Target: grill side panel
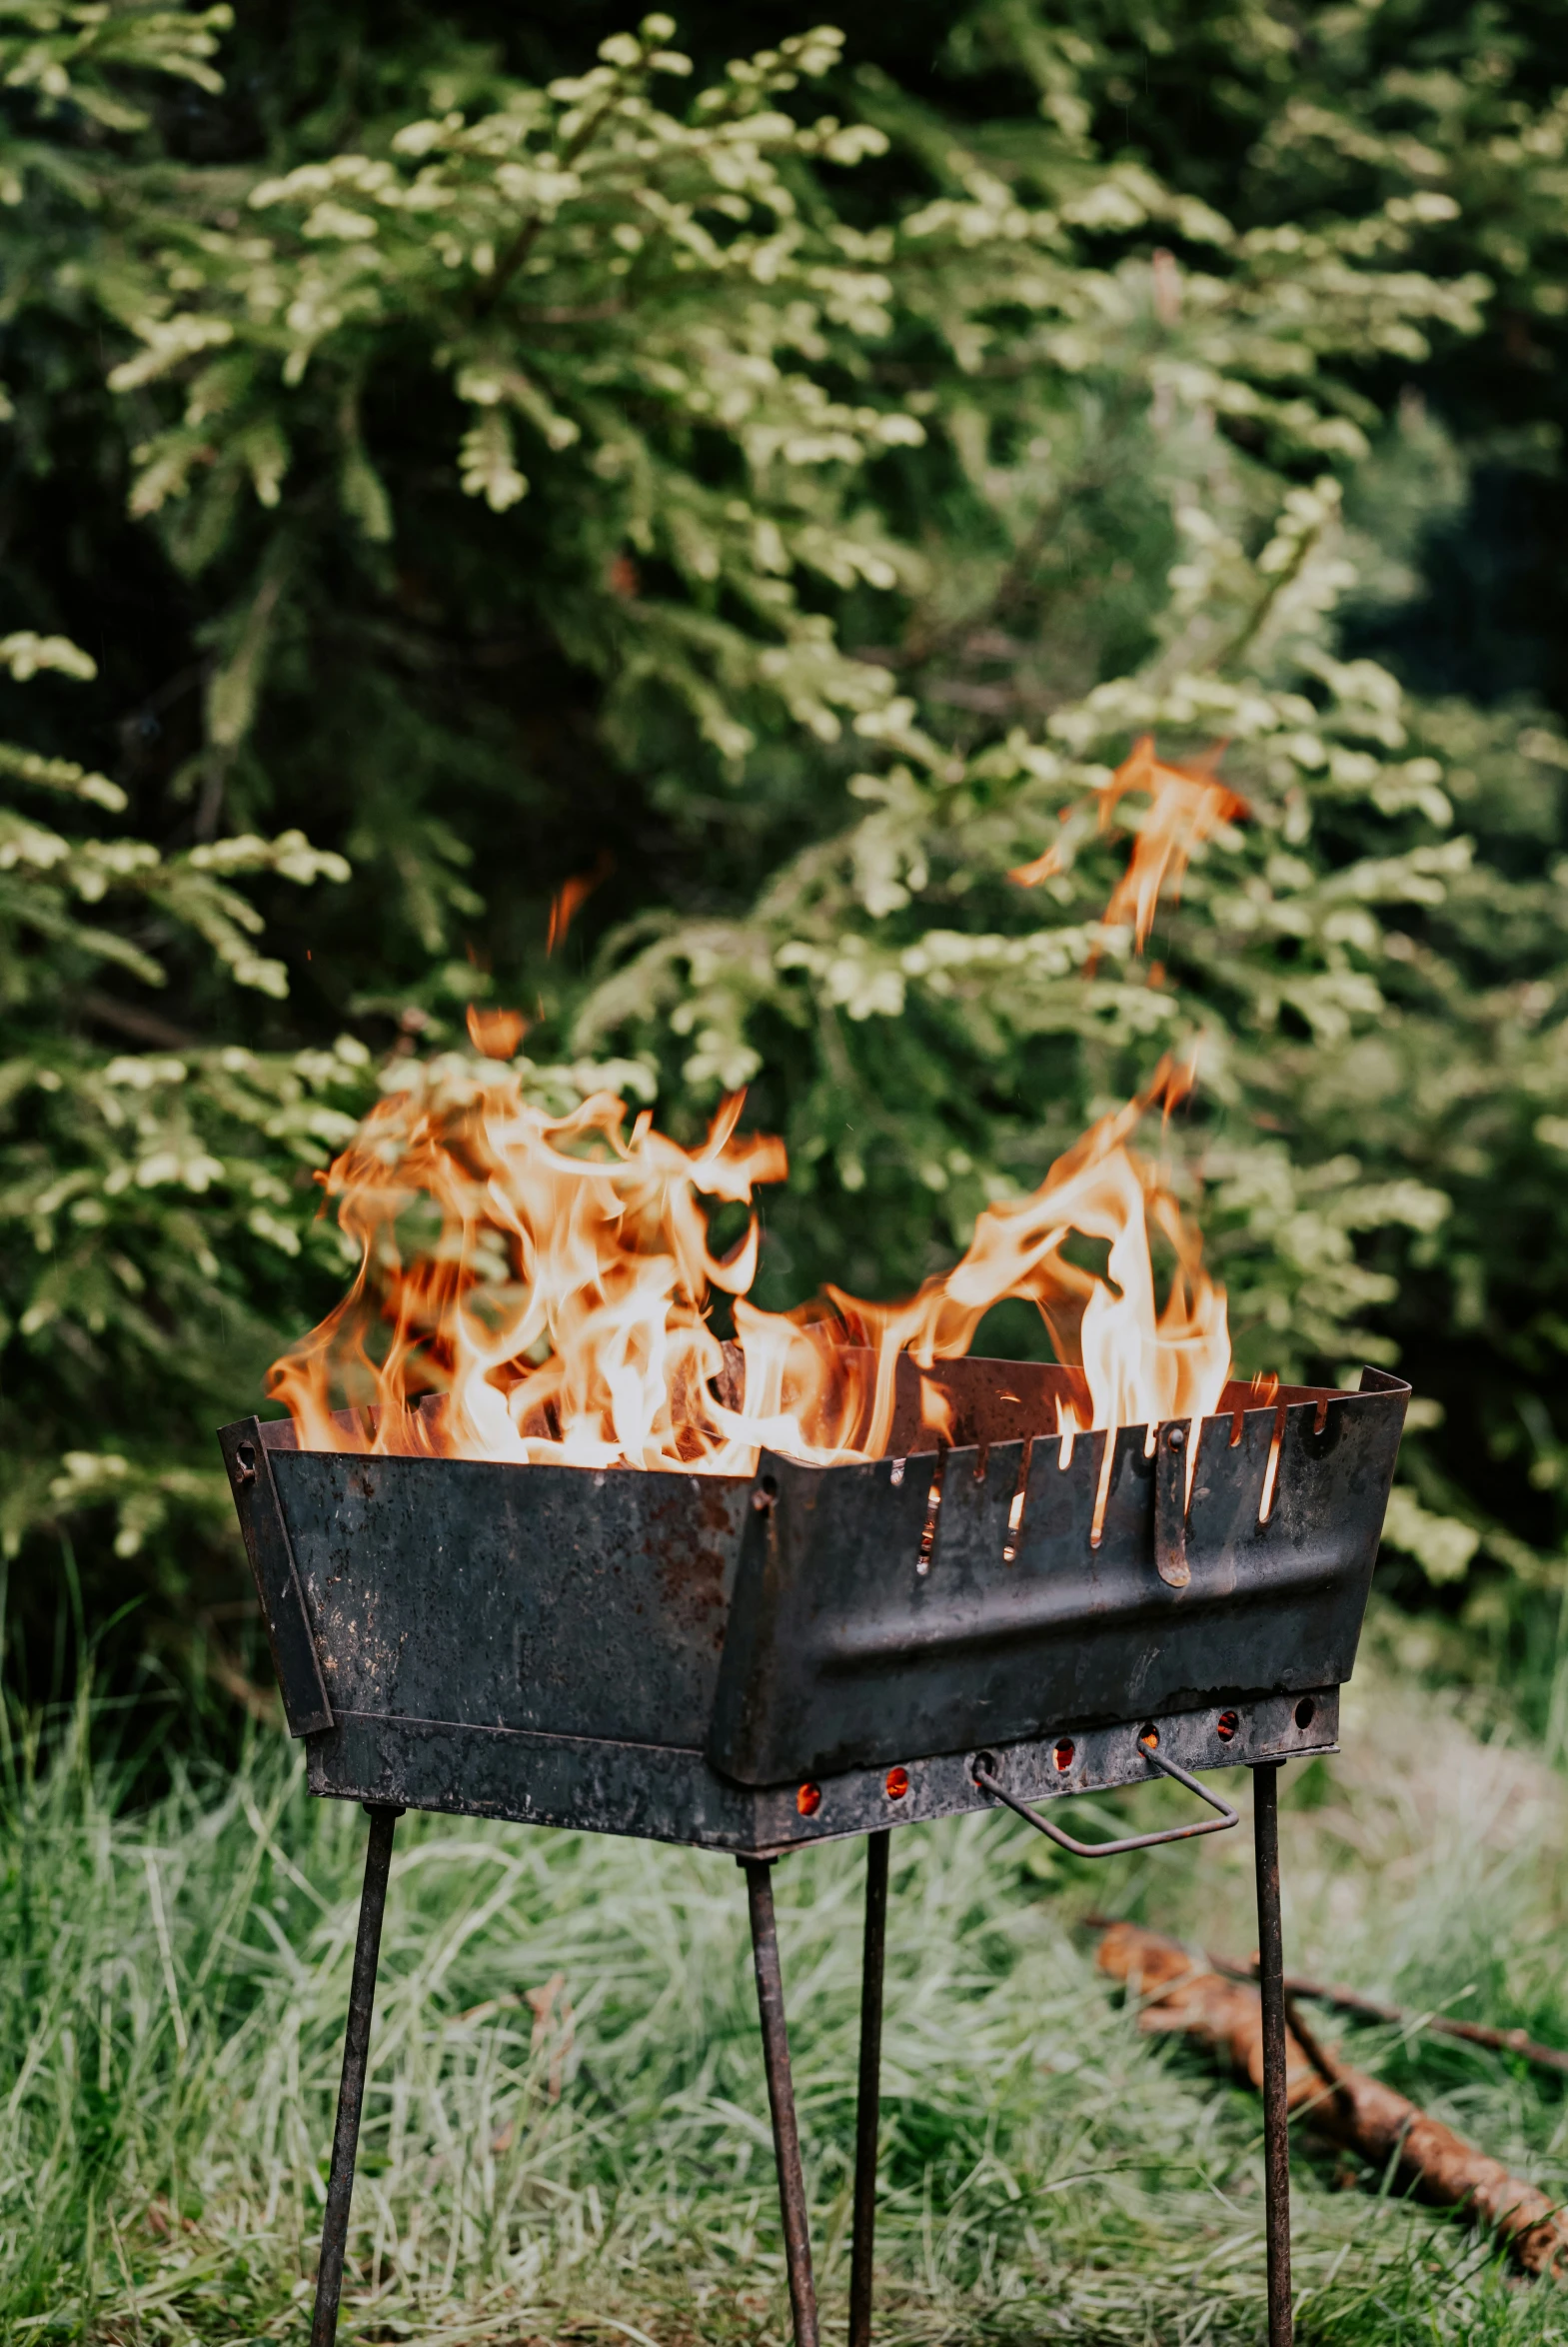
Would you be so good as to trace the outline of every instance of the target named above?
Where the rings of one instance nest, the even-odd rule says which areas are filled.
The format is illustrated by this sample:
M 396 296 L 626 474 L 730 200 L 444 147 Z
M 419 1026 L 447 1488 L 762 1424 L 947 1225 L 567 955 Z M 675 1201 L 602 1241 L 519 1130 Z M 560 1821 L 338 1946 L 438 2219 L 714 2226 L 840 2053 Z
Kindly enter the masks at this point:
M 309 1746 L 309 1783 L 316 1795 L 508 1819 L 532 1825 L 631 1835 L 741 1853 L 778 1853 L 886 1827 L 993 1809 L 994 1801 L 974 1780 L 972 1756 L 960 1753 L 911 1760 L 901 1792 L 891 1795 L 881 1769 L 844 1772 L 816 1784 L 817 1805 L 802 1812 L 793 1786 L 746 1788 L 717 1774 L 700 1751 L 345 1713 Z M 1213 1713 L 1160 1716 L 1159 1749 L 1188 1769 L 1236 1768 L 1266 1757 L 1299 1758 L 1337 1748 L 1338 1690 L 1317 1690 L 1308 1717 L 1298 1719 L 1293 1698 L 1267 1698 L 1233 1716 L 1222 1739 Z M 1150 1782 L 1155 1773 L 1138 1747 L 1134 1725 L 1080 1733 L 1066 1767 L 1052 1744 L 1021 1744 L 986 1753 L 1010 1790 L 1031 1802 Z
M 273 1478 L 267 1425 L 253 1417 L 220 1429 L 219 1440 L 253 1577 L 261 1605 L 290 1735 L 303 1738 L 331 1728 L 333 1721 L 298 1572 Z
M 708 1730 L 750 1484 L 736 1478 L 279 1450 L 271 1461 L 334 1711 L 700 1747 Z
M 776 1490 L 771 1509 L 748 1520 L 708 1750 L 715 1765 L 744 1784 L 782 1783 L 793 1774 L 866 1767 L 1167 1709 L 1184 1710 L 1341 1682 L 1352 1669 L 1409 1388 L 1322 1395 L 1241 1414 L 1204 1420 L 1186 1529 L 1187 1585 L 1167 1585 L 1154 1565 L 1154 1476 L 1141 1427 L 1116 1434 L 1101 1540 L 1090 1539 L 1105 1436 L 1079 1437 L 1064 1469 L 1056 1439 L 1000 1444 L 947 1451 L 933 1512 L 934 1460 L 911 1460 L 895 1486 L 893 1461 L 819 1471 L 771 1456 L 762 1463 Z M 1270 1448 L 1282 1423 L 1272 1506 L 1260 1521 Z M 1007 1562 L 1010 1496 L 1022 1477 L 1025 1503 Z

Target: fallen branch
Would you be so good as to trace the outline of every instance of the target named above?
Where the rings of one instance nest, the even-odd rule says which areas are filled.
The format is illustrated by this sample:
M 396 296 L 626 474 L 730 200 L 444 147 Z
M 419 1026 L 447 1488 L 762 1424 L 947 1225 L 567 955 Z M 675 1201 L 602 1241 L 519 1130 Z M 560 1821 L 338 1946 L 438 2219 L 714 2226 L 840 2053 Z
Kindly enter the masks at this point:
M 1568 2076 L 1568 2052 L 1533 2040 L 1522 2029 L 1504 2029 L 1462 2020 L 1438 2013 L 1420 2014 L 1336 1984 L 1317 1982 L 1301 1976 L 1287 1976 L 1284 1986 L 1287 1996 L 1325 2004 L 1354 2017 L 1382 2024 L 1433 2031 L 1490 2049 L 1515 2053 L 1536 2065 Z M 1206 1960 L 1218 1972 L 1237 1979 L 1252 1980 L 1256 1977 L 1254 1966 L 1234 1964 L 1209 1952 Z
M 1287 2037 L 1287 2104 L 1317 2130 L 1378 2168 L 1392 2167 L 1398 2181 L 1431 2201 L 1458 2209 L 1497 2230 L 1526 2272 L 1568 2278 L 1568 2218 L 1551 2199 L 1381 2082 L 1344 2064 L 1321 2047 L 1297 2018 Z M 1143 2029 L 1187 2033 L 1222 2056 L 1236 2073 L 1260 2089 L 1262 2080 L 1261 2002 L 1256 1986 L 1205 1967 L 1175 1941 L 1137 1926 L 1118 1922 L 1103 1932 L 1097 1955 L 1099 1967 L 1143 2001 Z

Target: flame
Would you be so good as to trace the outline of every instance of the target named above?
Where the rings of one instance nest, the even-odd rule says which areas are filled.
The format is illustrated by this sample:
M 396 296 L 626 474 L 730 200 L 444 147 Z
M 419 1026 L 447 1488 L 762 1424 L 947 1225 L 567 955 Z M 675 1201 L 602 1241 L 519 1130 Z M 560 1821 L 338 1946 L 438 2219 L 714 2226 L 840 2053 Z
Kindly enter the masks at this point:
M 1152 803 L 1135 836 L 1130 860 L 1108 903 L 1104 918 L 1109 925 L 1132 922 L 1139 952 L 1150 934 L 1160 896 L 1168 886 L 1173 902 L 1179 895 L 1181 881 L 1193 853 L 1223 823 L 1250 813 L 1247 802 L 1216 781 L 1211 768 L 1220 751 L 1184 767 L 1159 762 L 1151 734 L 1138 738 L 1127 758 L 1098 793 L 1100 831 L 1108 831 L 1120 799 L 1133 792 L 1148 793 Z M 1008 875 L 1017 884 L 1031 888 L 1064 868 L 1060 850 L 1054 846 Z
M 603 851 L 594 868 L 590 872 L 570 877 L 552 897 L 547 934 L 547 956 L 552 955 L 565 941 L 573 921 L 583 905 L 614 869 L 614 859 Z
M 1090 1129 L 1029 1197 L 988 1206 L 958 1264 L 899 1303 L 870 1303 L 829 1287 L 825 1303 L 783 1315 L 750 1302 L 761 1242 L 754 1192 L 787 1172 L 782 1143 L 738 1134 L 742 1096 L 726 1101 L 701 1146 L 688 1152 L 607 1093 L 560 1118 L 527 1101 L 516 1069 L 447 1058 L 407 1072 L 322 1179 L 360 1268 L 343 1302 L 272 1367 L 268 1390 L 288 1407 L 302 1448 L 752 1474 L 762 1446 L 819 1464 L 884 1455 L 892 1429 L 897 1357 L 907 1351 L 920 1369 L 966 1352 L 985 1313 L 1006 1296 L 1033 1299 L 1080 1397 L 1059 1406 L 1065 1465 L 1076 1432 L 1211 1413 L 1230 1366 L 1224 1292 L 1202 1270 L 1198 1235 L 1154 1171 L 1127 1146 L 1139 1119 L 1158 1102 L 1167 1113 L 1191 1086 L 1191 1070 L 1164 1064 L 1145 1094 Z M 922 1448 L 952 1441 L 951 1401 L 933 1378 L 921 1377 Z M 726 1253 L 714 1252 L 710 1210 L 747 1208 L 744 1230 Z M 1176 1270 L 1161 1304 L 1151 1260 L 1151 1229 L 1169 1244 Z M 1107 1245 L 1104 1276 L 1069 1258 L 1072 1233 Z M 710 1324 L 716 1292 L 733 1298 L 735 1345 L 728 1349 Z M 1102 1518 L 1114 1445 L 1107 1442 L 1094 1519 Z
M 514 1057 L 527 1031 L 527 1018 L 519 1011 L 494 1008 L 483 1008 L 470 1003 L 466 1013 L 466 1023 L 471 1042 L 480 1054 L 493 1060 L 506 1061 Z
M 1285 1422 L 1283 1406 L 1276 1410 L 1259 1506 L 1259 1521 L 1266 1522 L 1271 1515 L 1277 1476 L 1278 1462 Z M 1274 1401 L 1280 1389 L 1280 1380 L 1276 1374 L 1259 1372 L 1249 1381 L 1248 1404 L 1253 1407 L 1266 1406 Z M 1238 1417 L 1234 1439 L 1240 1440 L 1240 1422 Z

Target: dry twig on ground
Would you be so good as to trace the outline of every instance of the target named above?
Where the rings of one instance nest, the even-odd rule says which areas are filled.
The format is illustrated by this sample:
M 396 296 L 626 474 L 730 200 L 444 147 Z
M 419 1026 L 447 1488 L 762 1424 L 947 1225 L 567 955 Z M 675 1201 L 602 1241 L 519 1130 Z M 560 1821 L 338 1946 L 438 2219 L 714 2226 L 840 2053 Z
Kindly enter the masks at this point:
M 1533 2065 L 1568 2075 L 1568 2051 L 1539 2042 L 1522 2029 L 1507 2029 L 1467 2021 L 1439 2012 L 1419 2013 L 1335 1983 L 1318 1982 L 1303 1976 L 1287 1975 L 1284 1984 L 1287 1997 L 1326 2004 L 1352 2017 L 1376 2023 L 1446 2035 L 1488 2049 L 1515 2053 Z M 1253 1965 L 1234 1964 L 1206 1950 L 1206 1961 L 1225 1977 L 1252 1980 L 1256 1977 Z
M 1297 2023 L 1287 2034 L 1287 2099 L 1292 2112 L 1378 2168 L 1392 2166 L 1399 2182 L 1431 2201 L 1457 2208 L 1496 2229 L 1526 2272 L 1568 2278 L 1568 2217 L 1546 2195 L 1381 2082 L 1341 2063 Z M 1143 2000 L 1142 2028 L 1190 2034 L 1225 2059 L 1236 2073 L 1258 2088 L 1262 2080 L 1261 2004 L 1257 1987 L 1207 1967 L 1174 1940 L 1137 1926 L 1119 1922 L 1104 1931 L 1096 1957 L 1100 1968 Z

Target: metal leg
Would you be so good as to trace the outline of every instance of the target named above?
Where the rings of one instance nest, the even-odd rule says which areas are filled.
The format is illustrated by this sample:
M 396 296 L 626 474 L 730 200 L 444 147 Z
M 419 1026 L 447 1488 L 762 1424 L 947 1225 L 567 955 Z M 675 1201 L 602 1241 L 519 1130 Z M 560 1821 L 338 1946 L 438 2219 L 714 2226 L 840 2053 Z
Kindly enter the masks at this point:
M 316 2293 L 310 2347 L 335 2347 L 338 2316 L 366 2072 L 379 1951 L 395 1825 L 402 1807 L 367 1805 L 370 1827 Z
M 870 2347 L 879 2102 L 879 2068 L 890 1831 L 881 1828 L 867 1836 L 865 1901 L 851 2265 L 847 2347 Z
M 747 1879 L 761 2022 L 776 2151 L 795 2347 L 818 2347 L 817 2321 L 803 2178 L 794 2109 L 771 1877 L 772 1860 L 742 1859 Z
M 1278 1761 L 1254 1766 L 1254 1826 L 1259 1952 L 1258 1968 L 1261 1996 L 1269 2347 L 1293 2347 L 1293 2325 L 1290 2253 L 1289 2159 L 1286 2038 L 1278 1835 Z

